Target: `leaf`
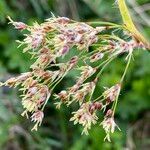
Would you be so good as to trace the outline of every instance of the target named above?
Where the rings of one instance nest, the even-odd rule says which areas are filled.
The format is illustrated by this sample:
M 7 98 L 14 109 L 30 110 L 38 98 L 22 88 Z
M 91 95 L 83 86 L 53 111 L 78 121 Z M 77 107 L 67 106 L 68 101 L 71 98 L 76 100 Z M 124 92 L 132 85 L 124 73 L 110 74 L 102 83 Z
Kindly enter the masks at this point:
M 125 0 L 118 0 L 118 4 L 122 18 L 125 25 L 125 28 L 133 35 L 136 40 L 142 42 L 146 47 L 146 48 L 150 49 L 150 45 L 149 43 L 144 37 L 137 29 L 134 24 L 131 17 L 125 2 Z

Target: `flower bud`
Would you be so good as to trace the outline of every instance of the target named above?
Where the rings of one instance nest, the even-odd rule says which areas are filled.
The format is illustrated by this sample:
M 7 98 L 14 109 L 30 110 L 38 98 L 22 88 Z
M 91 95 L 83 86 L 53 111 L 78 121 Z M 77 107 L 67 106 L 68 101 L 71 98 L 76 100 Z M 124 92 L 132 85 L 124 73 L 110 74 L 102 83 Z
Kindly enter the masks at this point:
M 26 29 L 27 27 L 27 25 L 25 23 L 21 22 L 14 22 L 8 15 L 8 19 L 11 21 L 9 23 L 13 24 L 15 28 L 15 29 L 22 30 Z
M 76 64 L 78 62 L 78 58 L 79 57 L 75 56 L 74 57 L 73 56 L 69 62 L 69 67 L 68 68 L 72 69 Z
M 13 25 L 14 25 L 16 29 L 21 30 L 23 30 L 27 28 L 27 25 L 22 22 L 14 22 Z
M 28 94 L 32 95 L 36 94 L 36 93 L 38 90 L 38 88 L 36 87 L 32 87 L 28 89 Z
M 56 23 L 57 22 L 61 24 L 68 24 L 70 21 L 70 19 L 66 17 L 60 17 L 56 19 Z
M 102 108 L 103 104 L 100 102 L 94 102 L 95 108 L 95 109 L 100 110 Z
M 95 102 L 91 103 L 91 104 L 89 108 L 90 113 L 92 113 L 97 110 L 100 110 L 102 107 L 103 106 L 102 103 L 98 102 Z
M 71 64 L 75 64 L 77 62 L 78 58 L 79 57 L 76 56 L 72 57 L 69 63 Z
M 99 60 L 103 58 L 104 56 L 104 54 L 100 52 L 96 53 L 90 57 L 90 62 L 94 62 Z
M 108 111 L 107 109 L 106 116 L 107 117 L 111 117 L 113 113 L 113 112 L 110 108 Z
M 91 104 L 89 108 L 89 111 L 92 115 L 95 110 L 96 110 L 94 104 Z
M 67 91 L 61 91 L 58 95 L 59 98 L 63 101 L 64 101 L 68 98 L 68 94 Z
M 114 101 L 116 99 L 117 95 L 121 88 L 121 85 L 119 84 L 117 84 L 108 89 L 103 93 L 104 98 L 106 98 L 106 103 L 109 104 L 109 103 Z
M 61 50 L 61 55 L 66 55 L 67 54 L 69 50 L 69 46 L 66 45 L 65 44 Z
M 31 121 L 36 122 L 42 122 L 44 115 L 45 114 L 41 111 L 39 110 L 35 112 L 31 117 Z
M 17 84 L 17 79 L 14 77 L 13 77 L 9 79 L 5 82 L 5 85 L 10 87 L 15 86 L 16 82 Z

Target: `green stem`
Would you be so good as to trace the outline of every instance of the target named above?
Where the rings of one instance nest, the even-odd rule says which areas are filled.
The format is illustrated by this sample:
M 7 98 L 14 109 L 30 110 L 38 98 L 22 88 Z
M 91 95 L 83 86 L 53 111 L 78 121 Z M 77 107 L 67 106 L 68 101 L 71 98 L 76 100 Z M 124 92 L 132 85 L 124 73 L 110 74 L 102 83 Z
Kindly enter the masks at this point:
M 112 107 L 113 111 L 112 117 L 113 116 L 114 117 L 115 112 L 118 102 L 118 100 L 121 88 L 119 88 L 116 99 Z
M 93 94 L 95 90 L 96 84 L 95 82 L 95 86 L 94 86 L 90 95 L 89 101 L 93 100 L 92 99 Z
M 96 68 L 98 68 L 104 64 L 105 64 L 97 75 L 96 78 L 98 78 L 101 74 L 103 71 L 107 66 L 115 57 L 112 57 L 108 59 L 102 63 Z
M 67 70 L 64 74 L 57 82 L 53 87 L 51 90 L 51 94 L 49 95 L 42 108 L 42 112 L 43 111 L 52 93 L 54 89 L 61 81 L 66 75 L 67 74 L 69 70 Z
M 92 101 L 95 102 L 104 96 L 102 95 L 98 97 L 94 100 Z M 105 100 L 105 98 L 104 98 L 100 100 L 101 102 Z
M 86 22 L 87 24 L 94 25 L 102 25 L 113 26 L 117 28 L 120 27 L 122 27 L 122 25 L 117 24 L 109 22 L 95 21 L 93 22 Z
M 130 64 L 132 56 L 132 52 L 130 55 L 129 53 L 129 58 L 124 72 L 120 81 L 121 86 L 122 84 L 124 79 Z M 112 117 L 113 116 L 114 116 L 118 102 L 118 100 L 121 88 L 118 90 L 117 96 L 115 102 L 114 102 L 112 107 L 113 111 Z
M 98 79 L 98 78 L 103 71 L 106 67 L 114 58 L 115 57 L 111 58 L 110 58 L 105 61 L 98 66 L 98 68 L 105 63 L 106 63 L 97 75 L 95 79 L 99 80 Z M 89 101 L 92 99 L 93 94 L 95 90 L 96 84 L 92 91 L 90 96 Z M 98 99 L 99 99 L 99 98 L 98 97 Z
M 105 34 L 103 35 L 98 35 L 98 37 L 100 37 L 104 39 L 104 38 L 108 39 L 112 39 L 122 42 L 126 42 L 124 40 L 114 35 L 111 35 Z
M 124 72 L 120 81 L 120 83 L 122 83 L 124 79 L 130 64 L 132 56 L 132 52 L 130 55 L 129 53 L 129 58 Z
M 51 94 L 51 91 L 47 97 L 46 101 L 45 101 L 44 105 L 43 105 L 41 110 L 43 111 L 48 101 L 51 96 L 52 92 Z

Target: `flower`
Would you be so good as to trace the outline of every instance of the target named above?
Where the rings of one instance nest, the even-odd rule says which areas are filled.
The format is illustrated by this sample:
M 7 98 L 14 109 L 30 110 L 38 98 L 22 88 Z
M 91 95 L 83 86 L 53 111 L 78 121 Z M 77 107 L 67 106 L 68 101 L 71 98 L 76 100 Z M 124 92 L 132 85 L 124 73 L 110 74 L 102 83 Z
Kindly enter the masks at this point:
M 57 109 L 60 109 L 61 104 L 63 103 L 67 103 L 67 102 L 69 99 L 69 93 L 66 91 L 64 90 L 59 93 L 54 95 L 55 97 L 55 99 L 60 99 L 61 101 L 60 102 L 56 102 L 55 104 Z
M 26 35 L 26 37 L 23 42 L 25 42 L 23 43 L 27 45 L 27 47 L 22 51 L 24 52 L 28 51 L 30 49 L 35 49 L 39 48 L 39 46 L 43 43 L 44 43 L 45 34 L 44 34 L 42 30 L 37 30 L 39 31 L 34 32 L 30 35 Z
M 25 37 L 23 41 L 16 41 L 21 44 L 17 47 L 19 47 L 23 45 L 27 46 L 23 49 L 23 52 L 27 52 L 27 51 L 31 50 L 31 52 L 32 54 L 34 49 L 34 51 L 37 50 L 39 48 L 41 47 L 39 46 L 44 46 L 44 44 L 46 41 L 46 31 L 42 28 L 44 27 L 38 24 L 39 23 L 34 23 L 34 25 L 29 27 L 29 28 L 26 29 L 31 33 L 29 34 L 24 34 Z
M 59 17 L 55 19 L 55 22 L 58 23 L 65 25 L 69 23 L 70 21 L 70 19 L 66 17 Z
M 32 72 L 27 72 L 23 73 L 19 76 L 17 77 L 17 81 L 21 83 L 28 79 L 28 78 L 32 76 Z
M 68 70 L 72 69 L 77 63 L 78 62 L 78 58 L 79 57 L 75 56 L 73 57 L 72 57 L 68 63 Z
M 62 49 L 60 50 L 61 54 L 61 55 L 65 55 L 69 52 L 69 48 L 70 49 L 68 45 L 64 45 Z
M 80 87 L 81 86 L 80 83 L 76 83 L 76 84 L 69 88 L 69 93 L 72 94 L 76 93 L 77 91 Z
M 31 117 L 31 121 L 36 122 L 36 123 L 32 129 L 32 130 L 36 130 L 37 131 L 38 126 L 40 126 L 44 117 L 44 115 L 43 111 L 37 110 L 39 111 L 37 111 L 34 113 L 33 114 Z
M 8 15 L 7 19 L 8 18 L 10 22 L 9 23 L 13 24 L 15 28 L 19 30 L 23 30 L 27 28 L 27 25 L 25 23 L 21 22 L 14 22 Z
M 90 62 L 94 62 L 99 60 L 103 58 L 104 56 L 104 54 L 100 52 L 93 54 L 90 58 Z
M 32 76 L 32 73 L 30 72 L 25 72 L 27 73 L 22 73 L 21 75 L 17 77 L 13 77 L 7 80 L 4 84 L 5 86 L 14 87 L 18 86 L 18 85 L 23 83 L 21 82 L 25 82 L 24 81 Z
M 29 81 L 25 81 L 25 83 L 22 83 L 23 88 L 19 90 L 22 90 L 23 91 L 22 98 L 22 102 L 23 108 L 24 108 L 26 113 L 21 114 L 24 116 L 25 114 L 27 117 L 27 112 L 34 112 L 38 110 L 38 108 L 42 108 L 41 107 L 44 103 L 50 96 L 50 93 L 48 87 L 45 85 L 43 85 L 39 83 L 37 83 L 37 81 L 32 79 L 31 81 L 29 78 Z
M 95 110 L 101 110 L 103 106 L 104 105 L 100 102 L 92 102 L 90 105 L 89 110 L 92 114 Z
M 95 82 L 87 82 L 89 83 L 82 84 L 82 88 L 80 89 L 79 90 L 80 85 L 78 88 L 76 84 L 76 88 L 74 85 L 71 89 L 70 87 L 70 92 L 72 93 L 70 93 L 72 97 L 72 100 L 68 102 L 68 106 L 69 105 L 73 102 L 75 102 L 73 101 L 79 102 L 80 106 L 84 100 L 84 99 L 86 95 L 91 93 L 92 89 L 95 88 Z
M 42 69 L 44 68 L 35 67 L 33 71 L 33 73 L 37 80 L 39 80 L 39 81 L 43 80 L 46 82 L 44 83 L 52 82 L 60 75 L 60 71 L 52 71 L 46 70 L 46 71 Z
M 88 66 L 83 66 L 79 68 L 81 71 L 81 75 L 78 81 L 79 82 L 81 83 L 85 81 L 83 80 L 85 80 L 91 76 L 95 73 L 97 69 L 87 65 Z
M 31 117 L 31 121 L 36 122 L 37 122 L 41 123 L 44 116 L 44 113 L 41 111 L 39 110 L 35 112 Z
M 120 131 L 120 129 L 115 122 L 113 117 L 108 117 L 104 118 L 105 119 L 101 122 L 100 126 L 101 124 L 106 133 L 106 137 L 103 139 L 106 140 L 106 139 L 110 142 L 111 142 L 110 137 L 110 133 L 114 133 L 115 129 L 116 126 Z
M 104 98 L 106 99 L 106 103 L 109 104 L 109 103 L 114 101 L 117 97 L 118 93 L 119 94 L 121 87 L 121 85 L 119 84 L 117 84 L 111 87 L 112 88 L 106 89 L 106 90 L 103 94 Z
M 18 85 L 17 83 L 17 79 L 14 77 L 13 77 L 9 79 L 3 84 L 6 86 L 13 87 L 14 85 L 14 87 Z
M 85 102 L 87 103 L 83 103 L 79 109 L 80 110 L 78 110 L 75 112 L 73 112 L 74 116 L 70 119 L 70 121 L 74 121 L 74 124 L 78 124 L 77 123 L 81 124 L 84 128 L 82 132 L 82 135 L 84 132 L 87 136 L 88 132 L 89 128 L 90 129 L 92 124 L 96 124 L 98 119 L 98 117 L 97 117 L 95 112 L 92 112 L 92 114 L 89 110 L 90 104 L 90 102 Z
M 35 68 L 42 68 L 43 69 L 47 67 L 53 60 L 52 58 L 54 58 L 49 54 L 50 55 L 45 54 L 41 54 L 38 59 L 37 59 L 35 63 L 32 64 L 30 68 L 34 69 Z
M 56 98 L 58 98 L 62 100 L 60 101 L 64 101 L 68 98 L 68 94 L 67 91 L 64 90 L 62 91 L 57 95 L 56 94 Z
M 31 112 L 35 110 L 37 110 L 38 106 L 36 101 L 32 99 L 24 99 L 26 100 L 22 100 L 22 103 L 23 109 L 24 107 L 27 112 Z

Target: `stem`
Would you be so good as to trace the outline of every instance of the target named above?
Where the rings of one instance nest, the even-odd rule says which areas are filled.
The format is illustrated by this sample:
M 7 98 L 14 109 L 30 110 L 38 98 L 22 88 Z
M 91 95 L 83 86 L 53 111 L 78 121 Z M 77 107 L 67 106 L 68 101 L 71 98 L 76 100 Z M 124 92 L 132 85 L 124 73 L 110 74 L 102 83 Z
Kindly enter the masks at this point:
M 48 101 L 51 96 L 51 91 L 47 97 L 46 101 L 45 101 L 44 105 L 43 105 L 41 110 L 43 111 Z
M 102 95 L 98 97 L 94 100 L 92 101 L 94 102 L 100 99 L 102 100 L 99 101 L 101 101 L 105 100 L 105 98 L 101 99 L 103 97 L 103 95 Z
M 124 72 L 120 81 L 121 86 L 124 79 L 130 64 L 132 56 L 132 52 L 130 55 L 129 53 L 129 58 Z M 113 116 L 114 117 L 115 112 L 118 102 L 118 100 L 121 88 L 118 90 L 117 96 L 115 102 L 114 102 L 112 107 L 113 111 L 112 117 Z
M 95 50 L 94 50 L 90 52 L 89 52 L 86 54 L 80 57 L 79 60 L 82 60 L 90 55 L 94 54 L 94 53 L 99 51 L 99 49 Z
M 134 24 L 130 14 L 127 6 L 126 5 L 125 0 L 118 0 L 118 4 L 121 15 L 122 16 L 123 22 L 125 25 L 126 30 L 128 30 L 136 40 L 142 42 L 149 51 L 150 49 L 150 44 L 145 38 L 138 30 L 135 26 L 135 24 Z
M 122 27 L 122 25 L 117 24 L 109 22 L 96 21 L 94 22 L 86 22 L 87 24 L 94 25 L 104 25 L 113 26 L 117 28 L 120 27 Z
M 106 67 L 114 58 L 115 57 L 111 58 L 110 58 L 105 61 L 98 66 L 98 68 L 105 63 L 106 63 L 97 75 L 95 79 L 98 80 L 98 78 L 103 71 Z M 95 90 L 96 84 L 95 86 L 92 90 L 89 100 L 89 102 L 92 98 L 93 94 Z M 100 98 L 101 96 L 96 99 L 96 100 Z M 94 101 L 95 101 L 95 100 L 94 99 Z
M 67 70 L 64 74 L 57 82 L 53 87 L 51 90 L 51 94 L 50 93 L 42 108 L 42 112 L 43 111 L 51 95 L 54 89 L 61 81 L 66 75 L 67 74 L 69 70 Z
M 54 89 L 62 80 L 67 74 L 69 70 L 67 70 L 62 77 L 58 80 L 56 84 L 55 83 L 52 89 L 53 91 Z
M 95 85 L 92 90 L 89 100 L 90 102 L 92 99 L 92 97 L 95 90 L 96 84 L 95 82 Z
M 98 35 L 98 37 L 100 37 L 104 39 L 104 38 L 108 39 L 112 39 L 122 42 L 126 42 L 124 40 L 114 35 L 111 35 L 105 34 L 103 35 Z
M 129 53 L 129 58 L 124 72 L 120 81 L 120 83 L 122 83 L 124 79 L 130 64 L 132 56 L 132 52 L 130 55 Z
M 115 57 L 112 57 L 108 59 L 99 65 L 98 68 L 101 66 L 105 63 L 106 63 L 102 68 L 98 74 L 97 74 L 96 78 L 98 78 L 106 67 Z
M 118 102 L 118 100 L 121 88 L 119 88 L 116 99 L 112 107 L 113 108 L 113 112 L 112 116 L 114 117 L 115 112 Z

